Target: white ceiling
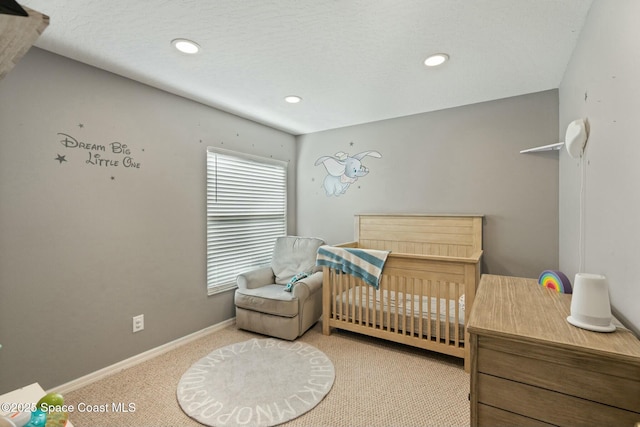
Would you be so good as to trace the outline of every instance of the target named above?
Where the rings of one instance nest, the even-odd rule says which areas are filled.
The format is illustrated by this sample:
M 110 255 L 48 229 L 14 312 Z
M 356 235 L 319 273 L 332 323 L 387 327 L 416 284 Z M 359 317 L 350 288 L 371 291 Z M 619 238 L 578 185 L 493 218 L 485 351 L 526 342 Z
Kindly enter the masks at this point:
M 557 88 L 561 80 L 593 0 L 137 0 L 19 0 L 21 4 L 51 16 L 51 22 L 35 46 L 106 70 L 297 135 Z M 198 55 L 188 56 L 175 50 L 170 43 L 175 37 L 195 40 L 203 48 Z M 439 68 L 427 68 L 422 63 L 429 53 L 447 52 L 452 59 Z M 284 103 L 284 96 L 298 94 L 304 101 L 295 105 Z

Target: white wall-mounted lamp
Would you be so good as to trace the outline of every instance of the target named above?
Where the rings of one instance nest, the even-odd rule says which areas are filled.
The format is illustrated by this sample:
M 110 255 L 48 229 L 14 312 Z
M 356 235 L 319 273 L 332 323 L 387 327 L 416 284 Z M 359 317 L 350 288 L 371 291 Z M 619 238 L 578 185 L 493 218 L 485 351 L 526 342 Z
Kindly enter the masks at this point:
M 588 137 L 585 121 L 582 119 L 578 119 L 573 121 L 568 125 L 565 136 L 565 146 L 569 155 L 573 158 L 577 158 L 581 157 Z
M 588 137 L 588 134 L 585 121 L 582 119 L 578 119 L 573 121 L 568 125 L 565 136 L 565 141 L 523 150 L 520 151 L 521 154 L 555 150 L 559 150 L 564 146 L 566 147 L 567 151 L 572 158 L 577 158 L 581 157 L 583 151 Z

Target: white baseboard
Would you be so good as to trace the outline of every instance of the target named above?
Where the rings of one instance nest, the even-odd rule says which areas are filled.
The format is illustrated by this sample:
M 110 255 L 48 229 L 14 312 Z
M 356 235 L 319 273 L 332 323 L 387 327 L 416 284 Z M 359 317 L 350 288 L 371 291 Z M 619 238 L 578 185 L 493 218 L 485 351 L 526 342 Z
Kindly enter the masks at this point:
M 235 323 L 235 317 L 195 332 L 139 354 L 94 372 L 46 391 L 50 392 L 54 391 L 58 393 L 64 394 L 88 385 L 109 376 L 158 356 L 176 348 L 225 328 Z

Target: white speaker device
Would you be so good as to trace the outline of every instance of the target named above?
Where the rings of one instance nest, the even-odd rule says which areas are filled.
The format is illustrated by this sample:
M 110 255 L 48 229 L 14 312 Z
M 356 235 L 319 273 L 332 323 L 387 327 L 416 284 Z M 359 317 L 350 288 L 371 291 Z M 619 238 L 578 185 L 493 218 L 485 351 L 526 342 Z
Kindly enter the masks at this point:
M 519 151 L 521 154 L 555 150 L 560 150 L 564 144 L 567 150 L 567 151 L 572 158 L 577 158 L 581 157 L 583 151 L 588 137 L 588 133 L 585 121 L 582 119 L 578 119 L 569 123 L 565 135 L 565 141 L 537 147 L 527 149 Z
M 565 146 L 569 155 L 573 158 L 578 158 L 582 155 L 588 136 L 584 119 L 578 119 L 573 121 L 568 125 L 565 136 Z
M 605 276 L 596 274 L 580 273 L 575 275 L 571 305 L 571 315 L 567 317 L 567 321 L 574 326 L 585 329 L 598 332 L 612 332 L 616 330 L 616 326 L 612 322 L 612 318 L 607 281 Z

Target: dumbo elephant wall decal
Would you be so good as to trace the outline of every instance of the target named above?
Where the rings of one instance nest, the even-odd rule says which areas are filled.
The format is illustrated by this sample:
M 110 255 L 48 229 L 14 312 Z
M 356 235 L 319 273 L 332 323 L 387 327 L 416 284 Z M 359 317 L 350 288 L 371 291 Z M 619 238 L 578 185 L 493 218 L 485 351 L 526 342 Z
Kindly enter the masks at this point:
M 323 186 L 327 196 L 339 196 L 345 193 L 351 184 L 357 181 L 358 178 L 369 174 L 369 169 L 363 165 L 361 161 L 364 157 L 369 156 L 376 158 L 381 158 L 382 156 L 378 151 L 365 151 L 349 157 L 348 153 L 339 152 L 332 156 L 323 156 L 317 159 L 315 163 L 316 166 L 322 163 L 325 167 L 328 173 L 324 179 Z

